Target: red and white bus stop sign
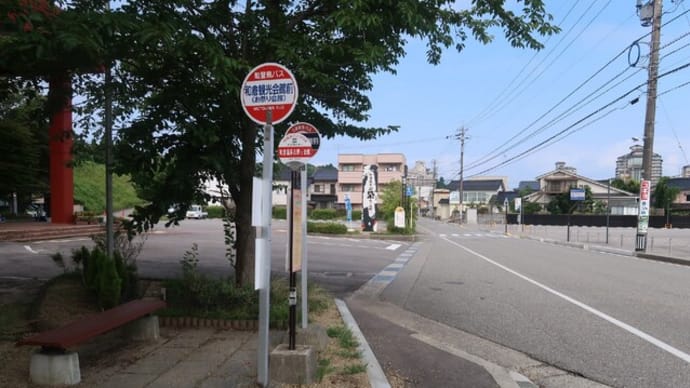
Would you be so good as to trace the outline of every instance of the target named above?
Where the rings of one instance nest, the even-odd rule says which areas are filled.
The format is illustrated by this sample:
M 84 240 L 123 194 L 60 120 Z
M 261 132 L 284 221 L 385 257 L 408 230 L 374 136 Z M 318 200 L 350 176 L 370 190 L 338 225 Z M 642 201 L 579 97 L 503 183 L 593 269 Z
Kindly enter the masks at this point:
M 295 108 L 298 96 L 298 87 L 294 75 L 285 67 L 276 63 L 263 63 L 250 71 L 243 82 L 240 93 L 242 107 L 249 117 L 255 122 L 262 125 L 267 123 L 266 115 L 268 111 L 272 112 L 271 124 L 278 124 L 287 118 Z
M 286 132 L 286 135 L 294 133 L 298 133 L 303 135 L 308 138 L 311 144 L 313 151 L 312 157 L 317 153 L 320 146 L 320 135 L 316 127 L 311 124 L 304 122 L 299 122 L 290 126 Z
M 281 140 L 278 147 L 278 156 L 281 162 L 289 166 L 294 169 L 299 168 L 302 164 L 306 164 L 313 156 L 316 153 L 309 138 L 299 133 L 292 133 L 290 134 L 286 134 Z

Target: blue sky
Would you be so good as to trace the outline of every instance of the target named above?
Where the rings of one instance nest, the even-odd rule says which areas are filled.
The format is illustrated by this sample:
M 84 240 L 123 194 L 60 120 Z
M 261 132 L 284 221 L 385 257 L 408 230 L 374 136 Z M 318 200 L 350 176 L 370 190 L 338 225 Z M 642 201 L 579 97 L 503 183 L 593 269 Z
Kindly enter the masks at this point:
M 647 59 L 651 27 L 642 27 L 636 13 L 634 0 L 596 0 L 575 2 L 546 0 L 547 7 L 562 30 L 560 34 L 547 39 L 545 49 L 539 52 L 509 47 L 499 30 L 493 43 L 485 46 L 469 40 L 464 52 L 446 51 L 439 66 L 426 63 L 424 43 L 409 41 L 406 55 L 397 68 L 397 75 L 378 74 L 373 77 L 374 88 L 369 95 L 373 105 L 367 124 L 374 126 L 400 125 L 399 132 L 368 142 L 342 137 L 323 139 L 318 154 L 311 160 L 313 164 L 336 164 L 338 153 L 404 153 L 410 167 L 418 160 L 425 161 L 429 168 L 436 159 L 439 174 L 447 180 L 458 179 L 460 168 L 460 142 L 451 137 L 463 126 L 468 128 L 464 159 L 465 180 L 474 175 L 509 176 L 509 188 L 552 170 L 558 160 L 576 168 L 579 174 L 596 179 L 604 179 L 614 176 L 616 157 L 628 152 L 634 137 L 642 139 L 646 104 Z M 654 151 L 663 157 L 663 175 L 677 176 L 690 157 L 690 85 L 682 86 L 690 80 L 690 66 L 658 79 L 658 93 L 668 92 L 658 98 L 655 130 Z M 660 74 L 690 64 L 690 3 L 665 0 L 660 55 Z M 636 67 L 629 66 L 627 47 L 640 38 L 641 59 Z M 537 145 L 560 132 L 567 136 L 543 149 Z M 515 160 L 510 160 L 534 146 L 538 148 Z

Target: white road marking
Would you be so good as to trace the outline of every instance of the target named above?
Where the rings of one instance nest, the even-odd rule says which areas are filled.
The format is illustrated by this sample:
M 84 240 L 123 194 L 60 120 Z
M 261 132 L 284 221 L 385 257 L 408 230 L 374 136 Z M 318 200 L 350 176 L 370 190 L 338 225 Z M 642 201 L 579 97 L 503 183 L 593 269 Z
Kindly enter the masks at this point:
M 462 245 L 448 239 L 444 240 L 487 262 L 496 266 L 528 282 L 585 310 L 609 322 L 630 333 L 675 356 L 690 364 L 690 355 L 640 330 L 577 300 L 538 282 L 476 252 Z
M 30 245 L 25 245 L 24 248 L 28 251 L 33 254 L 37 254 L 41 253 L 41 250 L 33 250 Z
M 446 234 L 440 234 L 441 239 L 442 238 L 445 238 L 446 236 Z
M 397 250 L 400 246 L 401 248 L 401 244 L 392 244 L 385 248 L 388 250 Z

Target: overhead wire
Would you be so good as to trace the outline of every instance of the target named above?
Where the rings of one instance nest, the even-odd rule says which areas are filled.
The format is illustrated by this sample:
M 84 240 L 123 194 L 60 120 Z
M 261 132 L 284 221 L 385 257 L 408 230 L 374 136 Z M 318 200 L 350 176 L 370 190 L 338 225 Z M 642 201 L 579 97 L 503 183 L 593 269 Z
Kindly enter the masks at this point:
M 549 114 L 600 73 L 617 59 L 631 47 L 632 45 L 623 50 L 603 66 L 596 72 L 550 109 L 528 125 L 499 146 L 490 151 L 479 159 L 468 164 L 466 168 L 471 169 L 481 164 L 484 164 L 499 157 L 507 152 L 512 147 L 508 147 L 515 139 L 526 132 L 530 128 Z M 524 138 L 513 145 L 513 147 L 525 142 L 532 136 L 543 131 L 548 124 L 531 133 Z M 690 34 L 690 32 L 681 35 L 658 49 L 666 48 L 671 45 Z M 668 25 L 684 15 L 680 14 L 664 23 L 663 25 Z M 637 39 L 633 45 L 651 33 L 648 32 Z M 670 55 L 682 49 L 682 47 L 667 54 L 665 56 Z M 614 78 L 616 78 L 629 69 L 629 67 Z M 610 79 L 604 86 L 612 81 Z M 573 110 L 572 106 L 569 110 Z M 559 117 L 563 116 L 562 113 Z M 600 94 L 597 98 L 601 96 Z
M 478 118 L 478 120 L 482 120 L 488 116 L 492 115 L 501 110 L 512 100 L 520 96 L 538 77 L 531 77 L 566 39 L 579 23 L 587 14 L 591 10 L 598 0 L 593 0 L 585 10 L 559 40 L 546 54 L 542 60 L 527 73 L 513 90 L 509 93 L 493 108 Z M 575 39 L 581 35 L 582 31 L 576 36 Z M 578 2 L 573 2 L 574 7 Z M 560 57 L 561 53 L 556 58 Z M 554 62 L 552 61 L 549 66 Z
M 610 102 L 599 108 L 562 130 L 533 146 L 508 159 L 477 173 L 469 175 L 468 177 L 472 177 L 484 174 L 514 162 L 532 153 L 556 142 L 558 142 L 553 140 L 572 130 L 577 126 L 606 109 L 619 102 L 646 84 L 646 82 L 638 85 Z M 687 63 L 658 75 L 657 79 L 662 78 L 686 68 L 690 67 L 690 62 Z M 677 88 L 673 88 L 658 94 L 662 95 L 676 89 Z M 689 82 L 676 86 L 678 87 L 683 86 L 687 86 L 690 82 Z
M 475 120 L 480 120 L 485 117 L 485 113 L 488 115 L 496 102 L 501 99 L 506 92 L 510 89 L 517 80 L 526 70 L 529 66 L 541 52 L 536 50 L 527 63 L 525 63 L 519 71 L 518 70 L 513 78 L 503 89 L 487 106 L 468 121 L 468 127 L 475 123 Z M 570 8 L 557 25 L 560 25 L 564 23 L 577 5 L 577 2 L 573 2 Z M 545 47 L 551 39 L 553 35 L 549 35 L 544 43 Z M 551 52 L 560 44 L 560 40 L 555 46 L 548 48 Z M 561 41 L 569 34 L 572 28 L 562 37 Z

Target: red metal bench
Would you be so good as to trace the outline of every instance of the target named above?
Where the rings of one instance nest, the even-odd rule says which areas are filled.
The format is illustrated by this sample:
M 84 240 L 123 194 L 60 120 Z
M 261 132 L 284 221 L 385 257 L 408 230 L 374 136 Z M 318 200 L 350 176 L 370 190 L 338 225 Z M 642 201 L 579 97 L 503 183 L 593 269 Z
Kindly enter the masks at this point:
M 150 314 L 166 306 L 165 301 L 156 299 L 139 299 L 122 304 L 108 310 L 81 318 L 64 326 L 46 331 L 18 341 L 15 346 L 28 345 L 40 346 L 45 350 L 59 350 L 64 351 L 76 345 Z

